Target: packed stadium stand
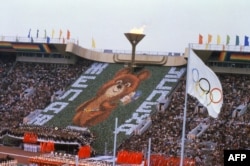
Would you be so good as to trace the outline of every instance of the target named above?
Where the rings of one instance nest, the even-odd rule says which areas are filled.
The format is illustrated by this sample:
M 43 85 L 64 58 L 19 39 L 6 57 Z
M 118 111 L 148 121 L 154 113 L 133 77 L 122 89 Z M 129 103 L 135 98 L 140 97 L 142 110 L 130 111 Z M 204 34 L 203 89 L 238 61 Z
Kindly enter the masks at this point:
M 76 156 L 79 165 L 89 164 L 112 165 L 114 140 L 115 118 L 119 116 L 119 132 L 116 151 L 116 161 L 118 165 L 126 164 L 137 165 L 142 165 L 148 161 L 148 140 L 152 139 L 150 164 L 162 166 L 169 164 L 178 165 L 180 161 L 183 115 L 186 85 L 186 60 L 179 54 L 176 59 L 168 55 L 138 55 L 138 65 L 135 69 L 139 73 L 145 69 L 151 72 L 150 78 L 143 80 L 137 93 L 139 99 L 135 98 L 132 102 L 127 100 L 119 102 L 115 112 L 111 114 L 107 120 L 96 126 L 76 126 L 72 121 L 77 106 L 95 95 L 101 85 L 112 79 L 116 72 L 124 68 L 129 62 L 125 55 L 109 53 L 105 59 L 105 54 L 92 51 L 71 43 L 67 44 L 47 44 L 42 43 L 31 45 L 26 43 L 6 42 L 0 42 L 0 138 L 1 146 L 17 147 L 22 150 L 36 153 L 41 156 L 27 158 L 26 162 L 36 164 L 43 160 L 56 162 L 52 164 L 70 164 L 76 164 Z M 210 166 L 222 166 L 224 161 L 223 150 L 230 149 L 250 149 L 250 75 L 250 53 L 221 50 L 211 50 L 197 49 L 196 52 L 203 61 L 216 72 L 223 86 L 223 95 L 224 103 L 218 118 L 209 117 L 207 110 L 194 97 L 188 96 L 185 148 L 185 165 Z M 0 162 L 5 163 L 9 161 L 16 163 L 15 156 L 5 156 L 2 150 Z M 85 85 L 87 79 L 92 81 L 89 85 Z M 78 101 L 76 94 L 83 97 Z M 90 74 L 91 72 L 102 73 L 97 75 Z M 153 63 L 149 64 L 150 60 L 155 57 Z M 149 56 L 149 61 L 142 58 Z

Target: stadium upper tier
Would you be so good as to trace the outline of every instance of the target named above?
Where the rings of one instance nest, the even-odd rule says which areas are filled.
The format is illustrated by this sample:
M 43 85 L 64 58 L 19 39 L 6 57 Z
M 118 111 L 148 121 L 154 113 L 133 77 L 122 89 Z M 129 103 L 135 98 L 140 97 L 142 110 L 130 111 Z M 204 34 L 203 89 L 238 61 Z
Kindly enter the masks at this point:
M 77 57 L 81 57 L 90 60 L 98 62 L 115 63 L 132 64 L 132 51 L 103 50 L 89 49 L 81 46 L 77 44 L 72 40 L 63 41 L 59 39 L 54 39 L 49 42 L 44 39 L 37 38 L 33 41 L 27 40 L 30 38 L 18 38 L 18 39 L 7 37 L 2 37 L 0 41 L 0 52 L 4 54 L 12 54 L 17 56 L 16 61 L 31 62 L 52 63 L 73 64 L 77 61 Z M 201 59 L 216 72 L 220 72 L 233 73 L 228 69 L 232 69 L 234 74 L 235 73 L 249 74 L 250 51 L 250 47 L 248 46 L 221 45 L 205 44 L 189 44 L 190 48 L 194 50 Z M 163 53 L 155 52 L 140 52 L 136 51 L 133 65 L 148 65 L 171 66 L 182 66 L 187 64 L 188 55 L 189 53 L 187 48 L 184 54 L 180 53 L 171 53 L 167 52 Z M 226 69 L 221 67 L 227 67 Z
M 52 42 L 51 40 L 48 44 L 45 39 L 41 40 L 35 39 L 31 42 L 26 38 L 19 38 L 18 40 L 14 40 L 14 38 L 6 38 L 8 37 L 2 39 L 0 42 L 0 52 L 11 53 L 15 53 L 20 56 L 18 56 L 18 61 L 32 61 L 32 58 L 36 57 L 36 61 L 47 62 L 40 58 L 53 57 L 63 57 L 69 60 L 69 56 L 73 57 L 72 55 L 81 57 L 87 59 L 100 62 L 115 63 L 122 63 L 126 64 L 131 63 L 131 52 L 129 53 L 124 51 L 124 52 L 113 51 L 111 50 L 98 51 L 94 49 L 90 49 L 84 48 L 72 41 L 61 42 L 60 40 Z M 134 65 L 150 64 L 154 65 L 171 66 L 181 66 L 186 64 L 187 62 L 184 56 L 181 56 L 181 53 L 156 53 L 150 52 L 142 53 L 136 52 L 135 60 Z M 29 59 L 26 58 L 28 54 Z M 66 63 L 70 63 L 69 61 Z

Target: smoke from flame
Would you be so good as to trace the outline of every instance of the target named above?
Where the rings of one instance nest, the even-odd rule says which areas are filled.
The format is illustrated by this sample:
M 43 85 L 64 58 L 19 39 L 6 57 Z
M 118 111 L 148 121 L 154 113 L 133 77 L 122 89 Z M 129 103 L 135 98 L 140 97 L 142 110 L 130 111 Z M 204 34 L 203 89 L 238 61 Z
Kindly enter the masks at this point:
M 134 28 L 130 30 L 130 33 L 141 34 L 145 33 L 144 32 L 144 30 L 146 26 L 144 24 L 142 27 L 138 28 Z

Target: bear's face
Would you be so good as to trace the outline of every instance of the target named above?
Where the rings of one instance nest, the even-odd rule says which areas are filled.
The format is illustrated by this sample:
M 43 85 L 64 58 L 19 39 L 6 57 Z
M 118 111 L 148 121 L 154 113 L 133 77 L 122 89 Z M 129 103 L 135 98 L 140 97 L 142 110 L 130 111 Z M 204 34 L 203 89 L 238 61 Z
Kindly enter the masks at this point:
M 121 70 L 121 71 L 117 73 L 115 77 L 111 80 L 104 84 L 99 92 L 99 95 L 102 95 L 101 94 L 107 97 L 108 98 L 114 98 L 119 99 L 125 96 L 130 94 L 130 93 L 135 91 L 141 82 L 149 77 L 149 71 L 146 70 L 141 72 L 137 74 L 133 74 L 129 72 L 126 71 L 128 70 Z
M 138 80 L 131 77 L 123 76 L 119 77 L 121 78 L 117 78 L 114 80 L 112 80 L 113 84 L 110 84 L 111 86 L 107 88 L 105 92 L 104 93 L 105 96 L 110 97 L 119 96 L 123 96 L 128 94 L 136 89 L 138 85 Z

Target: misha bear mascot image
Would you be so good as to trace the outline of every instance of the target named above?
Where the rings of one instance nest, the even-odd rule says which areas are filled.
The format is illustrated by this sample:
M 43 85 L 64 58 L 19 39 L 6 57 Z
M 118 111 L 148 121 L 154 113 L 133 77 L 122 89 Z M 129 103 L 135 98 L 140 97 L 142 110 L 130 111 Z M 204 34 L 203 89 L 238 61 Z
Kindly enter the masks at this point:
M 113 110 L 121 103 L 125 105 L 135 98 L 138 97 L 138 93 L 136 91 L 141 82 L 149 78 L 150 74 L 148 70 L 143 69 L 137 73 L 132 73 L 129 68 L 123 68 L 117 72 L 113 78 L 101 86 L 96 95 L 91 99 L 83 103 L 77 107 L 76 112 L 73 118 L 73 124 L 79 126 L 84 127 L 88 127 L 96 125 L 107 119 Z

